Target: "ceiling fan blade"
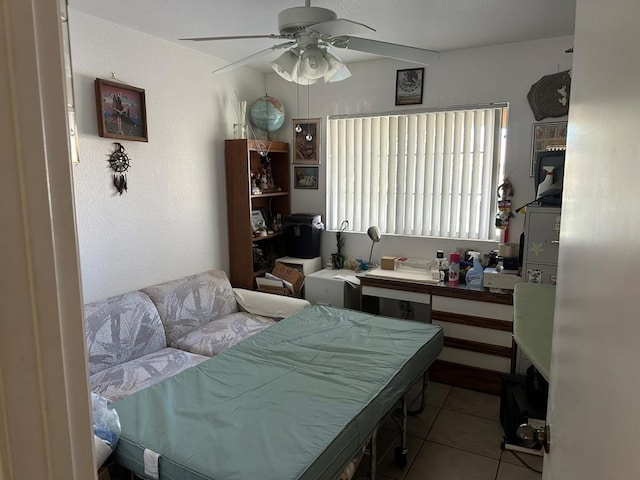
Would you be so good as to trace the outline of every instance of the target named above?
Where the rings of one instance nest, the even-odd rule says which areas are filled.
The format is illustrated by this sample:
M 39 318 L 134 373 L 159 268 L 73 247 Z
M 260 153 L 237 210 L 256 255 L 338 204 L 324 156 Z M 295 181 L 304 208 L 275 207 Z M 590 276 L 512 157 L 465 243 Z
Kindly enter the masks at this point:
M 295 45 L 295 42 L 291 41 L 276 45 L 260 51 L 256 53 L 233 62 L 213 71 L 212 73 L 221 73 L 229 71 L 244 65 L 250 62 L 254 59 L 258 57 L 271 51 L 273 51 L 287 48 Z
M 337 19 L 331 20 L 315 24 L 310 26 L 306 29 L 314 32 L 333 37 L 334 36 L 353 34 L 365 33 L 376 30 L 362 23 L 361 23 L 346 19 L 339 18 Z
M 263 35 L 246 35 L 228 36 L 206 37 L 182 38 L 178 40 L 189 41 L 197 41 L 195 42 L 204 41 L 229 40 L 245 39 L 258 38 L 293 38 L 289 35 L 269 34 Z
M 359 51 L 410 62 L 427 65 L 435 63 L 439 60 L 439 53 L 435 51 L 392 43 L 356 37 L 342 36 L 333 39 L 332 43 L 334 47 Z

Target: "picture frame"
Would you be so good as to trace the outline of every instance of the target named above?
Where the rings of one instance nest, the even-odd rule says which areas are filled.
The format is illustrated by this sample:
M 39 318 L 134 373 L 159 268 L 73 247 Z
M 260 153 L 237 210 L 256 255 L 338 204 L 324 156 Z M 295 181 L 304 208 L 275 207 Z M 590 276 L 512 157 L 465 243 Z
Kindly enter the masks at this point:
M 552 122 L 534 123 L 532 126 L 532 148 L 530 164 L 530 177 L 535 176 L 535 163 L 537 154 L 542 151 L 557 150 L 564 150 L 566 147 L 567 129 L 568 123 L 566 120 L 559 122 Z
M 320 158 L 321 118 L 315 118 L 313 119 L 292 119 L 293 136 L 292 163 L 297 164 L 320 165 Z M 312 136 L 311 140 L 306 139 L 309 134 Z
M 145 90 L 140 88 L 118 82 L 96 78 L 95 83 L 96 106 L 98 125 L 98 132 L 101 137 L 125 140 L 148 142 L 148 136 L 146 110 Z
M 406 69 L 396 70 L 396 82 L 395 105 L 414 105 L 423 103 L 424 77 L 425 70 L 423 66 L 419 68 Z
M 319 166 L 294 166 L 294 189 L 318 189 L 319 170 Z
M 257 207 L 259 208 L 253 208 L 251 212 L 251 221 L 252 229 L 255 233 L 258 229 L 261 224 L 266 228 L 268 228 L 268 221 L 266 212 L 263 208 Z

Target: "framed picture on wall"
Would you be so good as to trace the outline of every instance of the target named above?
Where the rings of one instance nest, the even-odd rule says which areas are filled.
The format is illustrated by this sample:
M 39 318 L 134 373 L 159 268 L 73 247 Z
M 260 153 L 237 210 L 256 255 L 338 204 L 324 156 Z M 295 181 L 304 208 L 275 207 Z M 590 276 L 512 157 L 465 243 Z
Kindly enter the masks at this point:
M 99 136 L 109 138 L 148 142 L 145 95 L 145 90 L 118 82 L 100 79 L 95 79 L 96 104 Z
M 422 104 L 423 100 L 424 74 L 424 67 L 420 68 L 397 70 L 396 75 L 396 86 L 395 105 L 407 105 Z
M 293 134 L 292 137 L 294 141 L 292 164 L 305 164 L 316 165 L 320 164 L 320 147 L 321 119 L 318 118 L 314 119 L 292 119 Z
M 554 122 L 534 123 L 532 130 L 532 151 L 530 167 L 530 177 L 535 176 L 535 162 L 537 154 L 542 151 L 566 150 L 567 128 L 568 122 L 564 121 L 562 122 Z
M 315 166 L 294 166 L 294 188 L 299 189 L 318 189 L 318 183 L 319 167 Z

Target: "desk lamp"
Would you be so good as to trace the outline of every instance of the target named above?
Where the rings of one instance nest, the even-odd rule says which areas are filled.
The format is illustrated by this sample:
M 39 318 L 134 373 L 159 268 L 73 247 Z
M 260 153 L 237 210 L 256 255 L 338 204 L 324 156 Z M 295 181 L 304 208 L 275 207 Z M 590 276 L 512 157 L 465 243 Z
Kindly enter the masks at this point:
M 369 265 L 371 265 L 371 262 L 372 254 L 375 243 L 379 242 L 381 238 L 381 233 L 378 227 L 376 226 L 370 226 L 367 231 L 368 236 L 372 240 L 372 244 L 370 252 L 369 261 Z

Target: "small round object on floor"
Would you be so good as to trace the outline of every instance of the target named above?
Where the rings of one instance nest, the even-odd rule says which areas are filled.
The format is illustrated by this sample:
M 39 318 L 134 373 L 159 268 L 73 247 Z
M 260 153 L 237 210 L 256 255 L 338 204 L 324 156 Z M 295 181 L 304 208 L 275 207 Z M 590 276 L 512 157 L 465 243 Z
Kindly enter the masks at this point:
M 396 447 L 394 451 L 395 462 L 398 467 L 400 468 L 404 468 L 407 464 L 407 457 L 408 451 L 405 449 L 400 448 L 402 447 Z

